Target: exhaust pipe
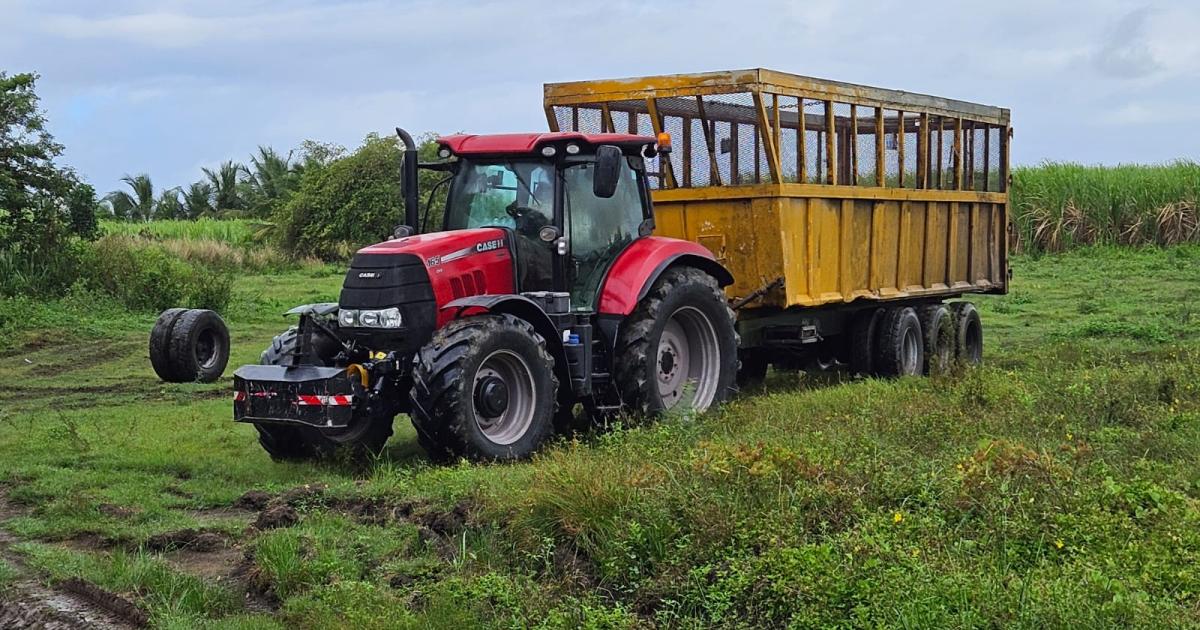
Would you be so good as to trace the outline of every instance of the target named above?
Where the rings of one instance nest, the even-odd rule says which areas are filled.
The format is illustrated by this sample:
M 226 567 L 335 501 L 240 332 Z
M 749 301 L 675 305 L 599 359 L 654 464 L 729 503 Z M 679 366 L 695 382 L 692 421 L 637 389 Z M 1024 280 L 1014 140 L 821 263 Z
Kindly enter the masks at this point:
M 419 232 L 418 186 L 418 158 L 417 147 L 410 134 L 397 126 L 396 133 L 405 146 L 402 167 L 402 193 L 404 198 L 405 214 L 404 222 L 411 230 L 411 235 Z

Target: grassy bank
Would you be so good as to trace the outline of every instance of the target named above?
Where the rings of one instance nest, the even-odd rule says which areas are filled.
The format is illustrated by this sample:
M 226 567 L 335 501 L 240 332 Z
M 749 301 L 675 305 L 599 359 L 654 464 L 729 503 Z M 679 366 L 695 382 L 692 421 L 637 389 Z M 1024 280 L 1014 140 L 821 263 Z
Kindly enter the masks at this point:
M 1063 255 L 1015 258 L 1012 294 L 979 300 L 986 324 L 986 368 L 938 380 L 848 381 L 837 375 L 773 374 L 766 388 L 701 418 L 674 417 L 652 426 L 617 429 L 558 444 L 529 463 L 430 467 L 403 416 L 382 460 L 371 466 L 274 464 L 260 451 L 251 428 L 229 422 L 228 385 L 165 385 L 154 380 L 144 355 L 146 319 L 62 342 L 54 334 L 30 339 L 0 359 L 0 458 L 9 516 L 0 526 L 24 539 L 21 557 L 55 581 L 78 575 L 136 601 L 160 625 L 246 627 L 646 627 L 915 626 L 1116 627 L 1196 625 L 1200 550 L 1200 247 L 1162 249 L 1086 248 Z M 234 335 L 232 365 L 251 362 L 285 323 L 277 314 L 293 303 L 336 298 L 340 273 L 239 277 L 228 316 Z M 211 534 L 219 544 L 196 551 L 195 531 Z M 267 506 L 238 499 L 248 490 L 264 490 Z

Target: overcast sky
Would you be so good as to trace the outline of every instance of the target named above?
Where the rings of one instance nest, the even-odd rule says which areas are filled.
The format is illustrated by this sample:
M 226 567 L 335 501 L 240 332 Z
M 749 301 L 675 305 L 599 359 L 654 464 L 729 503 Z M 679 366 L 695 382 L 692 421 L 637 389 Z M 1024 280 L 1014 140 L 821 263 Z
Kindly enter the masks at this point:
M 116 188 L 122 174 L 148 172 L 159 187 L 183 185 L 199 178 L 201 168 L 231 158 L 244 161 L 260 143 L 286 150 L 308 138 L 356 146 L 367 133 L 401 125 L 415 132 L 496 132 L 546 129 L 540 90 L 543 82 L 759 67 L 1010 107 L 1016 131 L 1013 160 L 1022 165 L 1053 159 L 1107 164 L 1200 158 L 1200 1 L 1185 0 L 1143 2 L 1023 0 L 943 3 L 825 0 L 708 2 L 599 0 L 584 2 L 519 0 L 438 2 L 217 0 L 194 2 L 179 0 L 0 0 L 0 71 L 41 73 L 39 89 L 54 135 L 67 146 L 65 159 L 103 192 Z

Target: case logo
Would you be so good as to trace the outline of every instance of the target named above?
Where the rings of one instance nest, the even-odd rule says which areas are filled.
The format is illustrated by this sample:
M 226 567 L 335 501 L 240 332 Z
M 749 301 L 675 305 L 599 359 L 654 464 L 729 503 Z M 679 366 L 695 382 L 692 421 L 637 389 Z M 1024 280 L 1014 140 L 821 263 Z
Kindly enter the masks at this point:
M 451 262 L 476 253 L 483 253 L 500 249 L 504 247 L 505 242 L 503 238 L 479 242 L 475 245 L 440 255 L 434 255 L 427 258 L 427 266 L 432 267 Z
M 382 274 L 377 272 L 361 272 L 358 274 L 358 278 L 363 279 L 373 279 L 381 277 Z

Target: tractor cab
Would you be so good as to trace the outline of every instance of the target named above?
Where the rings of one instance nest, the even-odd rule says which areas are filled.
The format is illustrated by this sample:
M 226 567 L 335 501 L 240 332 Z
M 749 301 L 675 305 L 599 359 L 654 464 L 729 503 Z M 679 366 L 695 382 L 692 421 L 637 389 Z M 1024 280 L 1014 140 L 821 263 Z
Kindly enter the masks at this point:
M 637 239 L 652 233 L 653 221 L 643 155 L 666 149 L 648 137 L 612 134 L 545 133 L 490 136 L 455 135 L 440 139 L 440 156 L 451 175 L 442 225 L 445 231 L 490 227 L 501 228 L 511 236 L 516 260 L 516 288 L 519 293 L 548 291 L 569 293 L 572 311 L 593 311 L 604 275 L 618 255 Z

